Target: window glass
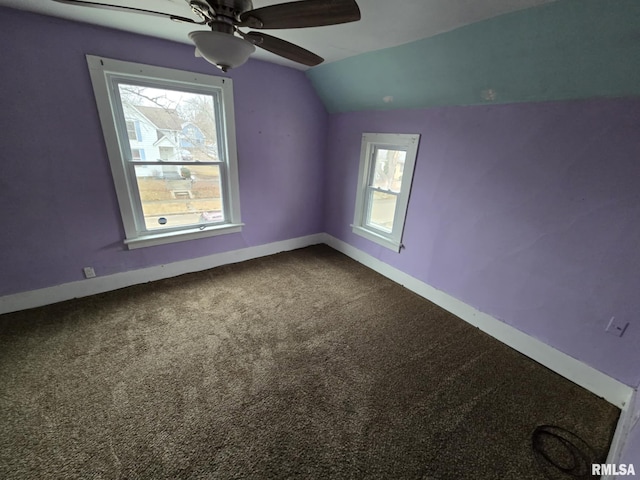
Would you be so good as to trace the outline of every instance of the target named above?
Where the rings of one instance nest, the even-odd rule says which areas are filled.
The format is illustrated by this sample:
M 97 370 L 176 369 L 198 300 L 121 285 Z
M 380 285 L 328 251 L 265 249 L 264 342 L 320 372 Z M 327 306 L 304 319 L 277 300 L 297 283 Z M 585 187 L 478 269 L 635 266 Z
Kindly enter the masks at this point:
M 220 166 L 214 165 L 180 167 L 179 176 L 165 175 L 161 173 L 164 166 L 143 166 L 135 165 L 136 179 L 144 217 L 145 227 L 149 230 L 153 230 L 206 223 L 220 223 L 225 221 L 220 179 Z
M 374 176 L 372 186 L 386 190 L 391 190 L 395 192 L 399 192 L 402 184 L 402 178 L 406 156 L 406 151 L 385 149 L 375 149 L 375 157 Z
M 374 228 L 380 229 L 388 233 L 392 232 L 393 225 L 397 200 L 397 195 L 390 194 L 377 191 L 373 191 L 371 194 L 366 224 Z
M 120 94 L 119 99 L 128 133 L 131 125 L 138 123 L 141 136 L 138 140 L 143 147 L 131 148 L 131 161 L 135 162 L 134 172 L 143 220 L 141 230 L 152 231 L 214 223 L 224 223 L 225 218 L 221 185 L 222 161 L 211 153 L 218 143 L 218 130 L 215 112 L 218 95 L 199 94 L 172 89 L 152 87 L 118 81 L 117 85 Z

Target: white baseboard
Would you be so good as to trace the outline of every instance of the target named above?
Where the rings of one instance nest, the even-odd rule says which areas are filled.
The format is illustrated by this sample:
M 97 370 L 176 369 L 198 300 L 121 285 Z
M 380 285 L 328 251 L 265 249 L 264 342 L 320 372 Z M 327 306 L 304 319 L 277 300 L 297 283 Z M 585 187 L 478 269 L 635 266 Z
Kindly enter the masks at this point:
M 419 280 L 326 233 L 324 243 L 390 279 L 443 308 L 514 349 L 564 377 L 599 396 L 621 409 L 628 405 L 634 390 L 621 382 L 530 336 L 503 322 L 498 320 Z
M 316 234 L 277 242 L 225 252 L 197 258 L 120 273 L 67 283 L 51 287 L 25 292 L 0 297 L 0 314 L 32 308 L 62 301 L 106 292 L 130 286 L 208 269 L 223 265 L 236 263 L 277 253 L 306 247 L 324 242 L 325 234 Z

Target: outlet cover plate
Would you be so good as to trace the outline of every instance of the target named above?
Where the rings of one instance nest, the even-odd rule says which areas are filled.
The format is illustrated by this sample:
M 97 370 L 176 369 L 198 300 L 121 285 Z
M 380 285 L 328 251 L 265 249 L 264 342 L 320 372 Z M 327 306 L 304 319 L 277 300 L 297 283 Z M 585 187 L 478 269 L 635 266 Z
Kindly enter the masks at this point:
M 617 336 L 622 337 L 626 330 L 629 325 L 629 322 L 625 322 L 612 317 L 609 322 L 605 330 L 610 333 Z
M 93 268 L 94 267 L 84 267 L 83 270 L 84 274 L 87 279 L 96 277 L 96 274 Z

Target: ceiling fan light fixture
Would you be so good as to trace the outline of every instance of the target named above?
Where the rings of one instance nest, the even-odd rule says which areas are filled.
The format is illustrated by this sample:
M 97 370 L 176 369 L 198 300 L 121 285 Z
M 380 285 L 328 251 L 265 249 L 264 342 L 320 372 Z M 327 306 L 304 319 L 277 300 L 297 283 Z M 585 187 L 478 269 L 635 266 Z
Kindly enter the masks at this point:
M 229 69 L 238 67 L 246 62 L 251 54 L 255 51 L 255 46 L 247 41 L 231 34 L 213 31 L 194 31 L 189 33 L 189 37 L 195 45 L 197 50 L 204 59 L 220 68 L 225 72 Z
M 98 0 L 52 0 L 59 3 L 157 16 L 184 23 L 209 26 L 210 31 L 195 31 L 188 34 L 196 48 L 196 56 L 200 56 L 224 71 L 241 66 L 255 50 L 256 46 L 282 58 L 307 66 L 313 67 L 323 62 L 323 58 L 295 44 L 271 35 L 252 31 L 245 33 L 238 28 L 250 26 L 259 29 L 293 29 L 343 24 L 360 20 L 361 14 L 356 0 L 291 0 L 254 9 L 252 0 L 186 0 L 198 20 L 165 12 L 108 3 L 102 3 Z M 182 4 L 184 0 L 170 0 Z

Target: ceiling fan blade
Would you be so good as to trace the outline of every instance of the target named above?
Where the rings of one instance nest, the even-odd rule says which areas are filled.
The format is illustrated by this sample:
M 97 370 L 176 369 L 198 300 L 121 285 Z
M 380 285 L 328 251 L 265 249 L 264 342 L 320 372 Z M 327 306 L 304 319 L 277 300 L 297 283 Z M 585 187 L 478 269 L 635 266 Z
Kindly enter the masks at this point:
M 360 20 L 361 16 L 359 8 L 355 0 L 299 0 L 297 1 L 269 6 L 245 12 L 240 16 L 241 26 L 247 26 L 252 28 L 271 29 L 280 29 L 314 27 L 347 23 Z
M 309 66 L 314 66 L 324 62 L 323 58 L 301 47 L 286 41 L 261 32 L 252 32 L 246 33 L 238 32 L 247 40 L 257 46 L 275 54 L 293 61 L 299 63 Z
M 167 18 L 175 21 L 198 24 L 202 25 L 206 23 L 205 21 L 199 22 L 189 18 L 171 14 L 132 7 L 102 3 L 98 3 L 82 0 L 52 0 L 58 3 L 90 7 L 120 11 L 130 11 Z

